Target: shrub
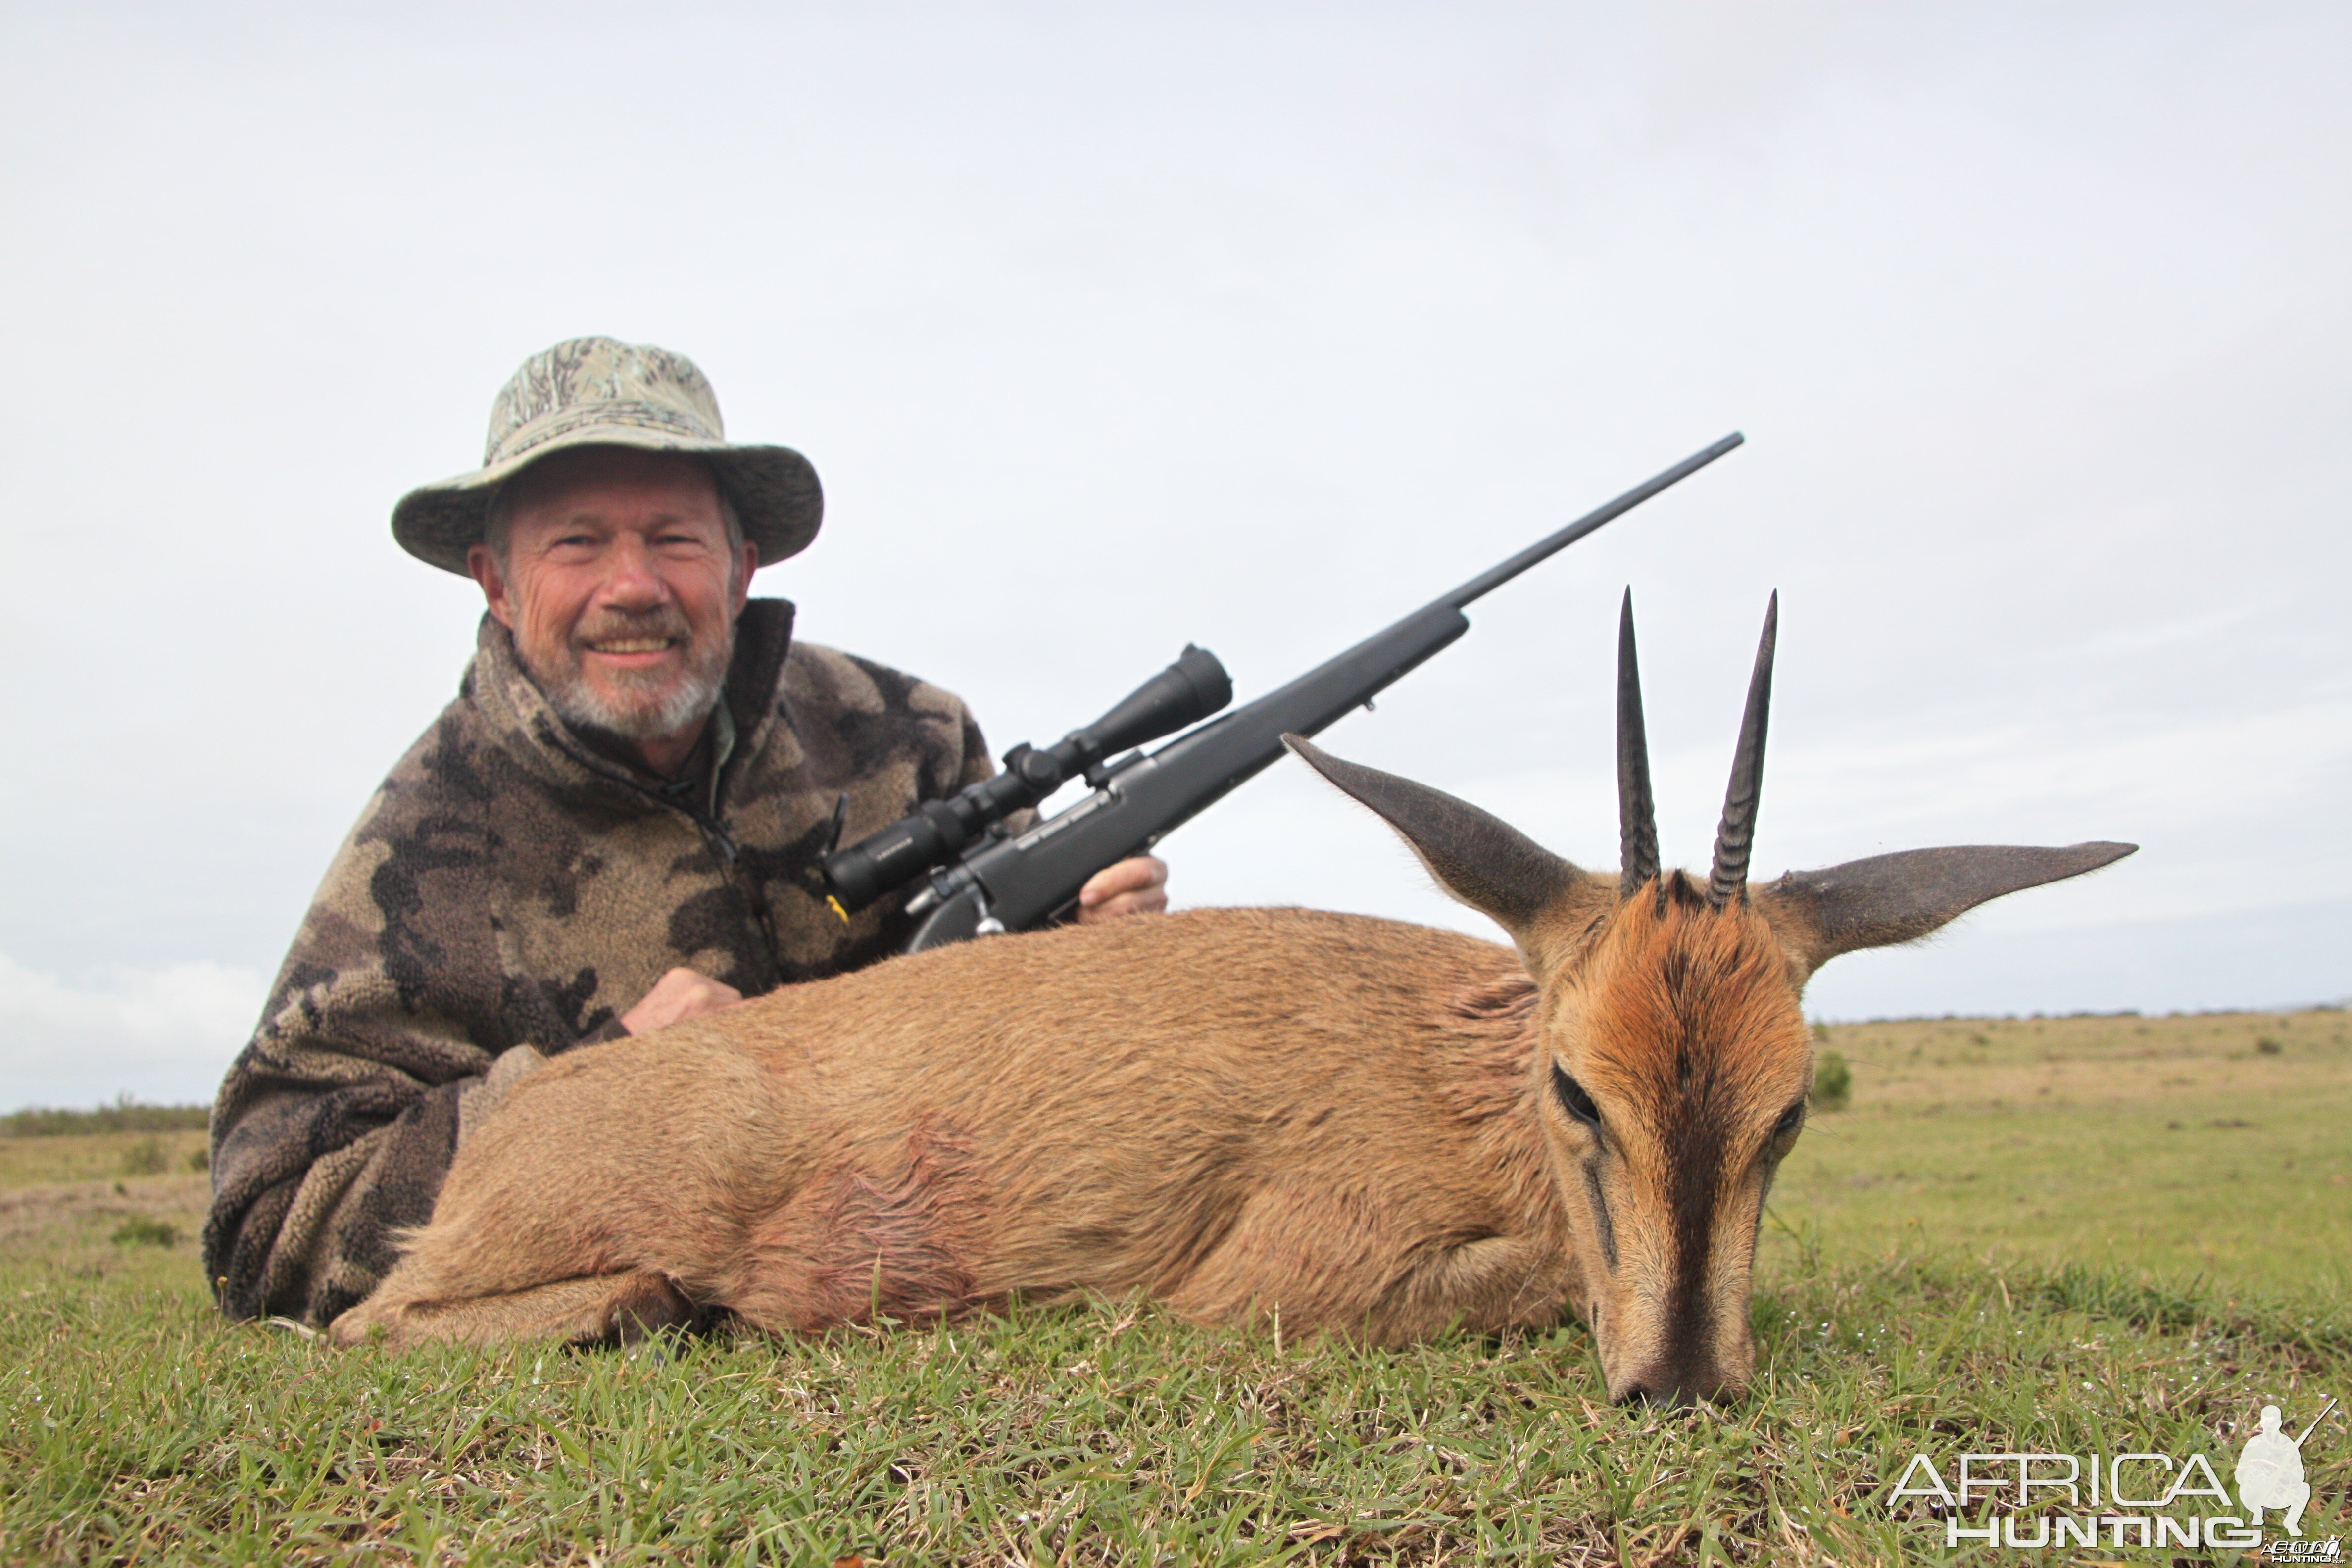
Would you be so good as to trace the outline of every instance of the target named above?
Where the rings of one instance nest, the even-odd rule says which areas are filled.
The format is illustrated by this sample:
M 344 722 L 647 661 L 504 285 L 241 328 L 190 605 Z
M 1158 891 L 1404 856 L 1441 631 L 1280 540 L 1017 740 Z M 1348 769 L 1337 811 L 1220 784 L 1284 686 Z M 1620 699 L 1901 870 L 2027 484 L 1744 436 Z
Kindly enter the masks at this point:
M 142 1104 L 125 1093 L 111 1105 L 85 1110 L 33 1107 L 0 1116 L 0 1136 L 15 1137 L 122 1132 L 160 1132 L 203 1130 L 209 1124 L 209 1109 L 202 1105 L 164 1106 Z
M 1850 1101 L 1852 1084 L 1851 1069 L 1842 1053 L 1832 1050 L 1822 1053 L 1818 1058 L 1811 1099 L 1813 1106 L 1823 1112 L 1845 1110 Z
M 178 1228 L 170 1222 L 142 1216 L 133 1216 L 124 1221 L 114 1232 L 111 1238 L 114 1244 L 127 1246 L 144 1245 L 169 1247 L 176 1244 L 179 1239 Z
M 2255 1048 L 2260 1054 L 2274 1056 L 2283 1053 L 2283 1043 L 2274 1037 L 2264 1036 L 2257 1039 Z
M 169 1157 L 161 1141 L 152 1137 L 148 1137 L 131 1146 L 123 1155 L 123 1168 L 126 1174 L 145 1175 L 161 1173 L 169 1167 Z
M 189 1152 L 185 1163 L 188 1170 L 198 1173 L 207 1172 L 208 1168 L 208 1149 L 203 1145 L 199 1145 Z

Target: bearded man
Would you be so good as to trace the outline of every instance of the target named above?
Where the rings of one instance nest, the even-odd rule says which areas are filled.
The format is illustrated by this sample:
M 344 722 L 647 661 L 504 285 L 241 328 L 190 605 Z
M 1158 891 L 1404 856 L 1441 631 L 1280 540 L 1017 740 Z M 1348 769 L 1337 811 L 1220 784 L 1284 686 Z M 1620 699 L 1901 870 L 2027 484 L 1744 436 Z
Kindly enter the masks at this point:
M 956 697 L 883 666 L 792 639 L 792 604 L 749 597 L 751 574 L 808 546 L 822 519 L 821 489 L 807 459 L 787 447 L 728 445 L 711 386 L 682 355 L 593 337 L 564 342 L 528 361 L 495 402 L 482 468 L 412 492 L 394 509 L 394 535 L 415 556 L 477 581 L 488 605 L 457 698 L 394 767 L 334 859 L 282 967 L 256 1034 L 228 1071 L 212 1117 L 213 1200 L 204 1260 L 222 1310 L 236 1318 L 279 1314 L 322 1324 L 365 1297 L 394 1261 L 395 1232 L 426 1221 L 452 1155 L 518 1079 L 547 1058 L 738 1005 L 746 997 L 857 967 L 898 951 L 912 922 L 878 905 L 846 921 L 827 906 L 816 859 L 835 840 L 846 844 L 995 772 L 979 728 Z M 1082 921 L 1165 909 L 1165 866 L 1146 856 L 1106 868 L 1081 893 Z

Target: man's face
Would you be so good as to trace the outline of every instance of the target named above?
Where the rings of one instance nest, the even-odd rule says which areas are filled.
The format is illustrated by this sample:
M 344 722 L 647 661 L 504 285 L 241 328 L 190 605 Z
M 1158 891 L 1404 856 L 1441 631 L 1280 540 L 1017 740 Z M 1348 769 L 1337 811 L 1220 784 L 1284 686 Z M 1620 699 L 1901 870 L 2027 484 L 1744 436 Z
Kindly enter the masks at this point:
M 734 621 L 746 601 L 757 547 L 730 548 L 713 478 L 702 462 L 687 455 L 586 447 L 554 455 L 527 468 L 509 485 L 504 561 L 483 543 L 469 551 L 468 563 L 496 619 L 510 629 L 526 668 L 566 721 L 636 741 L 657 772 L 670 772 L 691 747 L 719 695 L 731 654 Z

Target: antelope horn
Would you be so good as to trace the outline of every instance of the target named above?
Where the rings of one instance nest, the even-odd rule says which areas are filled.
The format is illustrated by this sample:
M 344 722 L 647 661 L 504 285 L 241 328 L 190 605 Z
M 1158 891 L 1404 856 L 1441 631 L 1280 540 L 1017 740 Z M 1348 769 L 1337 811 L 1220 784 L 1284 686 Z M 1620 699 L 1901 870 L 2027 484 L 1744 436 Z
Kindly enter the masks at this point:
M 1660 872 L 1654 804 L 1650 775 L 1629 586 L 1622 606 L 1619 653 L 1617 755 L 1621 813 L 1621 899 L 1629 899 Z
M 1760 790 L 1777 628 L 1777 590 L 1770 598 L 1751 679 L 1723 813 L 1715 847 L 1708 892 L 1708 904 L 1720 910 L 1736 897 L 1744 904 L 1747 900 L 1747 880 Z

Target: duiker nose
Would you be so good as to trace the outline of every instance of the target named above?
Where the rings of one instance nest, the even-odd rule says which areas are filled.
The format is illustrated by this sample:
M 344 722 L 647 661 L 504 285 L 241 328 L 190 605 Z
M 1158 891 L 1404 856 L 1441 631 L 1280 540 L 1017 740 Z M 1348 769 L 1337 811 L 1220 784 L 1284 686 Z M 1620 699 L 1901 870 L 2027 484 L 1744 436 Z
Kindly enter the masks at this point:
M 1630 1388 L 1615 1401 L 1620 1405 L 1645 1405 L 1677 1408 L 1694 1403 L 1694 1394 L 1678 1386 L 1655 1387 L 1637 1385 Z
M 1739 1383 L 1709 1368 L 1696 1367 L 1680 1369 L 1663 1368 L 1635 1378 L 1615 1400 L 1621 1405 L 1638 1403 L 1676 1408 L 1702 1400 L 1717 1403 L 1740 1395 L 1745 1390 Z

